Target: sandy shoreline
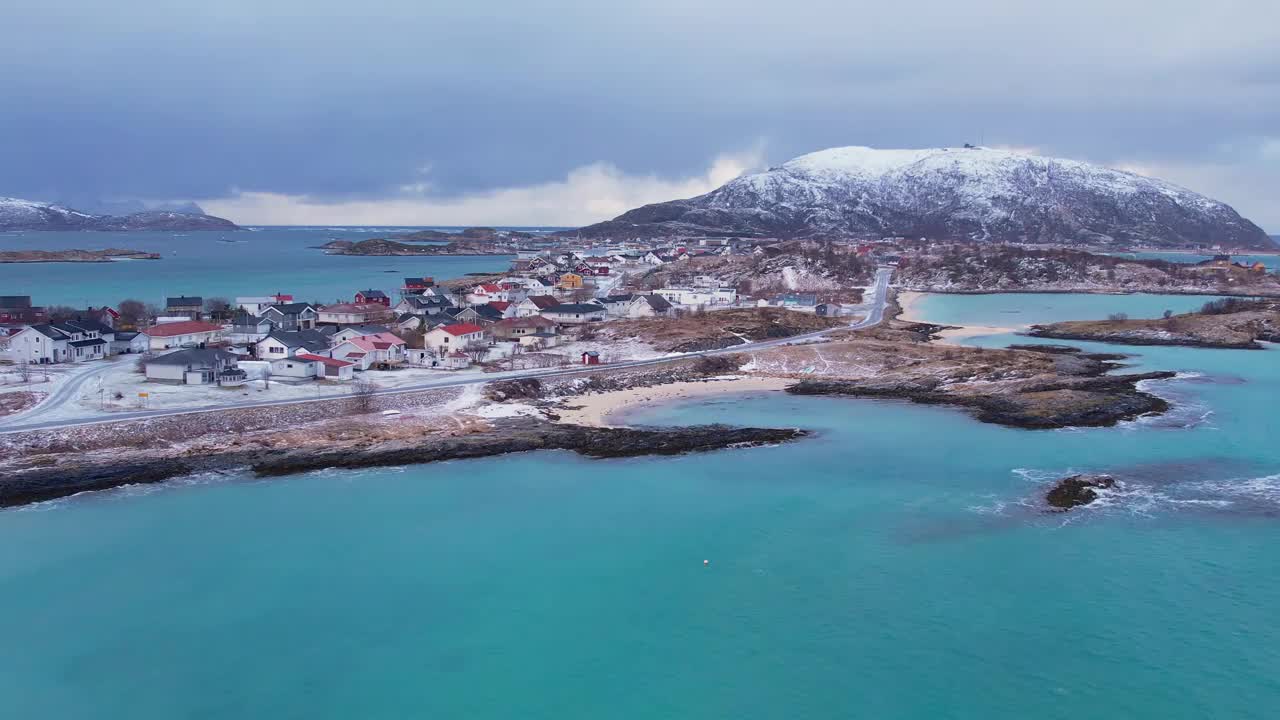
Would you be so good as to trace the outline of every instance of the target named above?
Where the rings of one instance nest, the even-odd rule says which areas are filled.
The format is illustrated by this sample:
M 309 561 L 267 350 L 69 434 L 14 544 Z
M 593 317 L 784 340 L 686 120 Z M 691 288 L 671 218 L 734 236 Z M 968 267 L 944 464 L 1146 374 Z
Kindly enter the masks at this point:
M 938 333 L 941 342 L 949 344 L 957 344 L 962 341 L 970 338 L 991 335 L 1015 333 L 1021 331 L 1025 327 L 1004 327 L 968 325 L 943 330 Z M 898 294 L 898 304 L 903 309 L 898 319 L 908 322 L 925 323 L 934 322 L 923 317 L 918 314 L 920 301 L 930 293 L 911 291 L 904 291 Z
M 615 427 L 619 425 L 610 422 L 610 416 L 642 405 L 657 404 L 690 398 L 715 396 L 721 394 L 761 391 L 780 391 L 797 381 L 789 379 L 757 376 L 742 376 L 731 378 L 684 382 L 578 396 L 567 399 L 565 403 L 573 409 L 558 410 L 561 422 L 598 427 Z

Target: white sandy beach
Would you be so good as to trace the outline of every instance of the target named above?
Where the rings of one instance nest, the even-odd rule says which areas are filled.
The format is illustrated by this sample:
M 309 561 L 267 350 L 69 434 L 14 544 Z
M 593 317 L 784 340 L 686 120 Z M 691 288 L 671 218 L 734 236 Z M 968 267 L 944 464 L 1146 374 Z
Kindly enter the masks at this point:
M 1003 327 L 972 325 L 967 325 L 944 330 L 938 333 L 941 342 L 947 344 L 959 344 L 964 340 L 969 338 L 990 335 L 1014 333 L 1024 328 L 1014 327 Z M 923 317 L 918 314 L 920 301 L 930 293 L 908 291 L 899 292 L 898 299 L 902 312 L 898 319 L 906 322 L 929 323 L 934 322 Z
M 797 381 L 791 379 L 753 376 L 741 376 L 728 378 L 676 383 L 579 396 L 568 399 L 565 403 L 575 409 L 557 410 L 563 422 L 601 427 L 618 426 L 610 421 L 610 416 L 624 410 L 631 410 L 641 405 L 662 403 L 685 399 L 731 393 L 762 391 L 780 391 Z

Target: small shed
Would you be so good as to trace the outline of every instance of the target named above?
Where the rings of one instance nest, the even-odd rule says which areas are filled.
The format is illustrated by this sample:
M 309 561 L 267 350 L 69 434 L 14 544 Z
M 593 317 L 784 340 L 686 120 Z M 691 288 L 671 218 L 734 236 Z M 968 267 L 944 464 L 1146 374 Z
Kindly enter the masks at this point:
M 596 351 L 584 351 L 581 357 L 583 365 L 599 365 L 601 361 L 599 353 Z

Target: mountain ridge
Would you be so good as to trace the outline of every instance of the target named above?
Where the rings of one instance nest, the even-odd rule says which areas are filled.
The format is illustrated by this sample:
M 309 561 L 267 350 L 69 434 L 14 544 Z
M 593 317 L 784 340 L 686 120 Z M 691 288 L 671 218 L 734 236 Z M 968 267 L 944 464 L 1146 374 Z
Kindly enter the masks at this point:
M 1225 204 L 1166 181 L 1071 160 L 1026 155 L 980 147 L 892 150 L 850 146 L 809 153 L 762 172 L 743 175 L 702 196 L 647 205 L 571 233 L 591 237 L 643 237 L 717 235 L 790 238 L 828 236 L 867 238 L 897 236 L 1013 242 L 1119 245 L 1145 244 L 1170 247 L 1220 244 L 1239 248 L 1275 249 L 1275 244 L 1261 229 Z
M 232 231 L 241 229 L 236 224 L 224 218 L 175 210 L 156 210 L 136 212 L 125 215 L 99 215 L 80 211 L 60 205 L 0 196 L 0 230 L 35 231 L 176 231 L 211 230 Z

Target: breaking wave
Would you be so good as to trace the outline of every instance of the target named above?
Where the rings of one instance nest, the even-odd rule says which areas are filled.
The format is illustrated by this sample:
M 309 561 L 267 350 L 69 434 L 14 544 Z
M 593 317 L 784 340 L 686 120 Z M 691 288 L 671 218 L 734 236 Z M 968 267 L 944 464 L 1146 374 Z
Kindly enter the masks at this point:
M 1163 414 L 1146 416 L 1121 423 L 1119 427 L 1130 428 L 1149 428 L 1179 430 L 1205 426 L 1216 429 L 1211 422 L 1215 412 L 1193 393 L 1179 390 L 1179 384 L 1196 382 L 1213 382 L 1200 373 L 1186 372 L 1166 380 L 1143 380 L 1136 383 L 1135 388 L 1140 391 L 1157 397 L 1169 403 L 1169 410 Z
M 1218 462 L 1156 464 L 1109 472 L 1116 480 L 1114 488 L 1096 488 L 1097 499 L 1068 513 L 1055 512 L 1044 502 L 1044 495 L 1052 484 L 1065 477 L 1086 472 L 1077 468 L 1053 469 L 1015 468 L 1011 473 L 1035 488 L 1030 494 L 1011 499 L 989 496 L 989 502 L 968 506 L 970 512 L 986 515 L 1041 517 L 1047 514 L 1064 521 L 1099 515 L 1153 516 L 1181 512 L 1280 517 L 1280 473 L 1253 476 L 1241 475 L 1225 478 L 1219 475 L 1231 465 Z

